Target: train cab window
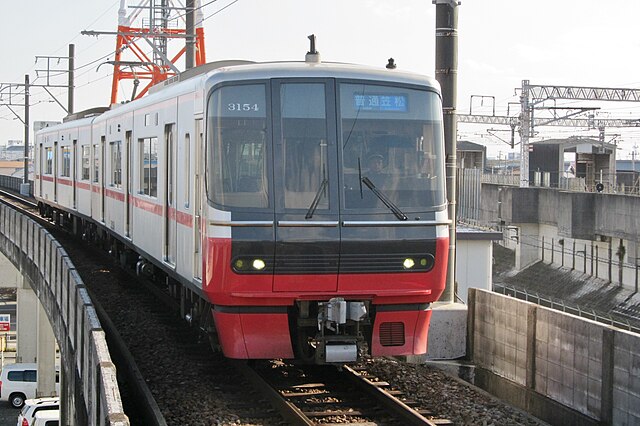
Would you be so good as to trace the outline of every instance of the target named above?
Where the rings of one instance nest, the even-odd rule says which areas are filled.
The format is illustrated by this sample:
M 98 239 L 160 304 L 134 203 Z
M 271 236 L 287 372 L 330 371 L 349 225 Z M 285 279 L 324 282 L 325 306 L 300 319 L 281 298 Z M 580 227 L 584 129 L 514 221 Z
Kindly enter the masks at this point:
M 62 146 L 61 149 L 61 156 L 62 160 L 60 176 L 65 177 L 71 177 L 71 146 Z
M 111 180 L 110 185 L 116 188 L 121 188 L 122 182 L 122 161 L 121 148 L 122 144 L 121 141 L 110 142 L 110 150 L 111 172 Z
M 226 207 L 259 208 L 269 208 L 267 169 L 267 128 L 266 91 L 263 83 L 233 86 L 224 86 L 214 91 L 210 98 L 208 107 L 209 133 L 208 153 L 207 162 L 209 183 L 208 188 L 208 197 L 213 202 Z
M 342 159 L 343 163 L 344 200 L 346 209 L 387 210 L 382 199 L 386 197 L 395 205 L 408 211 L 437 209 L 445 203 L 443 188 L 444 170 L 440 160 L 444 149 L 440 99 L 436 93 L 423 90 L 380 85 L 343 83 L 339 85 Z
M 45 150 L 45 159 L 46 163 L 45 170 L 45 174 L 49 175 L 53 174 L 53 151 L 51 147 L 46 147 Z
M 90 146 L 88 145 L 83 145 L 82 148 L 82 161 L 81 165 L 82 169 L 81 174 L 81 179 L 84 180 L 89 180 L 90 178 Z
M 328 154 L 325 97 L 325 85 L 318 83 L 293 83 L 280 85 L 280 114 L 282 126 L 281 130 L 284 180 L 284 208 L 307 209 L 313 204 L 317 194 L 319 198 L 316 210 L 329 209 L 329 177 L 327 161 Z
M 158 137 L 153 137 L 151 138 L 138 139 L 139 147 L 139 157 L 140 161 L 139 166 L 140 176 L 139 183 L 140 181 L 139 193 L 152 197 L 157 197 L 157 189 L 158 177 L 157 173 L 158 159 Z
M 95 183 L 99 182 L 100 170 L 100 156 L 99 158 L 100 151 L 99 146 L 100 145 L 97 144 L 93 145 L 93 153 L 94 167 L 93 182 Z

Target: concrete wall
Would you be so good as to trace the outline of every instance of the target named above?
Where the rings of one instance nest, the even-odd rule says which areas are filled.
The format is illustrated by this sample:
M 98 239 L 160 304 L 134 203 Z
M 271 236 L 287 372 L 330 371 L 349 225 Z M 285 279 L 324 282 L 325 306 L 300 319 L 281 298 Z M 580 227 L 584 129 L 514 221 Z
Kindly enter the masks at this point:
M 481 193 L 480 220 L 470 222 L 482 225 L 493 225 L 497 224 L 516 229 L 513 233 L 505 232 L 504 244 L 509 248 L 516 250 L 517 271 L 522 269 L 539 260 L 579 270 L 590 275 L 632 288 L 638 288 L 640 281 L 640 248 L 640 241 L 637 231 L 640 227 L 640 197 L 620 195 L 562 191 L 546 188 L 521 188 L 483 183 Z
M 80 424 L 123 426 L 128 425 L 129 421 L 124 413 L 116 379 L 115 367 L 111 361 L 104 334 L 86 289 L 76 270 L 62 247 L 48 232 L 33 221 L 4 205 L 0 205 L 0 251 L 15 265 L 30 284 L 42 305 L 51 324 L 60 349 L 64 381 L 61 410 L 61 424 Z
M 477 366 L 483 369 L 476 377 L 476 383 L 512 403 L 553 424 L 640 424 L 640 335 L 619 330 L 591 321 L 490 292 L 471 289 L 469 305 L 469 350 Z
M 481 221 L 492 223 L 502 220 L 505 224 L 534 223 L 555 225 L 563 236 L 579 239 L 595 239 L 601 235 L 635 241 L 637 237 L 637 229 L 640 229 L 640 197 L 612 194 L 561 191 L 554 189 L 532 187 L 528 188 L 483 184 L 481 192 Z

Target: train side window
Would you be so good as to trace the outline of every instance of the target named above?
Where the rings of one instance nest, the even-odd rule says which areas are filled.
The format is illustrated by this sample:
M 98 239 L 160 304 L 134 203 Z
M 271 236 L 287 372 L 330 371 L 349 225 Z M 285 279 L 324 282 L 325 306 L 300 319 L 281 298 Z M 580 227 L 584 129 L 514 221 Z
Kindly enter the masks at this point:
M 151 138 L 138 139 L 139 147 L 139 156 L 140 184 L 139 193 L 153 197 L 157 197 L 157 182 L 158 178 L 157 173 L 158 149 L 158 140 L 156 136 Z
M 83 145 L 82 148 L 82 161 L 81 165 L 82 169 L 81 179 L 83 180 L 87 180 L 87 182 L 90 178 L 90 145 Z
M 111 180 L 110 185 L 116 188 L 121 188 L 122 184 L 122 168 L 121 141 L 110 142 L 111 175 Z
M 62 164 L 62 168 L 60 176 L 63 177 L 71 177 L 70 169 L 71 171 L 71 146 L 63 146 L 61 148 Z
M 99 172 L 100 168 L 99 155 L 100 151 L 99 146 L 100 145 L 97 144 L 93 145 L 94 170 L 93 181 L 95 183 L 99 182 Z
M 53 173 L 53 152 L 51 147 L 46 147 L 45 150 L 46 165 L 45 170 L 45 174 L 50 175 Z
M 191 146 L 190 134 L 186 132 L 184 140 L 184 170 L 183 174 L 184 184 L 184 204 L 185 208 L 189 208 L 190 200 L 190 185 L 191 163 Z

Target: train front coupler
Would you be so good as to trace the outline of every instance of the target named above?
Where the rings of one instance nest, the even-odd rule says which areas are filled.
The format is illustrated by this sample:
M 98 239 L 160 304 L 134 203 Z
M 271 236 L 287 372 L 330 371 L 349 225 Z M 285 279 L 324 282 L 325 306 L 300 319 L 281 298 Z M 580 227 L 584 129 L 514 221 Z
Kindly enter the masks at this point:
M 328 302 L 318 302 L 317 326 L 318 332 L 314 340 L 315 350 L 315 362 L 319 364 L 354 362 L 358 360 L 365 340 L 363 336 L 363 326 L 370 324 L 367 304 L 362 301 L 347 301 L 342 298 L 332 298 Z

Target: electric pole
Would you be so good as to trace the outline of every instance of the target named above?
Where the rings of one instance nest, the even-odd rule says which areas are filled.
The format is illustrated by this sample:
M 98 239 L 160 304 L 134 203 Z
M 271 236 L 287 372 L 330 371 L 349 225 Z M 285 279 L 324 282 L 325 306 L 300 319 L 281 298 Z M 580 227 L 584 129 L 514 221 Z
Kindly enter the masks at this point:
M 30 128 L 29 105 L 30 107 L 29 91 L 30 83 L 28 74 L 25 75 L 24 92 L 24 161 L 24 179 L 19 192 L 24 195 L 29 195 L 29 164 L 29 138 Z
M 449 245 L 447 277 L 445 290 L 439 300 L 443 302 L 454 303 L 455 292 L 456 216 L 456 153 L 457 131 L 456 106 L 457 90 L 457 69 L 458 63 L 457 42 L 458 10 L 459 2 L 455 0 L 432 0 L 436 7 L 436 42 L 435 75 L 442 88 L 443 115 L 445 152 L 446 186 L 448 202 L 448 215 L 451 222 L 449 229 Z
M 24 79 L 24 84 L 14 83 L 0 83 L 0 93 L 8 98 L 0 100 L 0 106 L 5 106 L 24 124 L 24 176 L 20 191 L 22 195 L 29 195 L 30 191 L 29 176 L 29 156 L 30 134 L 31 129 L 30 124 L 30 90 L 34 87 L 43 88 L 65 112 L 70 113 L 73 111 L 73 100 L 74 96 L 73 92 L 74 82 L 74 44 L 69 44 L 69 57 L 41 56 L 36 56 L 36 63 L 41 60 L 46 60 L 46 69 L 36 69 L 36 74 L 37 78 L 46 78 L 46 84 L 31 84 L 28 73 Z M 49 89 L 52 88 L 68 88 L 67 108 L 61 103 Z M 64 85 L 54 84 L 51 79 L 53 75 L 68 72 L 68 84 Z M 68 70 L 60 69 L 56 69 L 51 65 L 53 61 L 60 62 L 60 60 L 68 60 Z M 17 114 L 12 107 L 24 107 L 24 118 Z

